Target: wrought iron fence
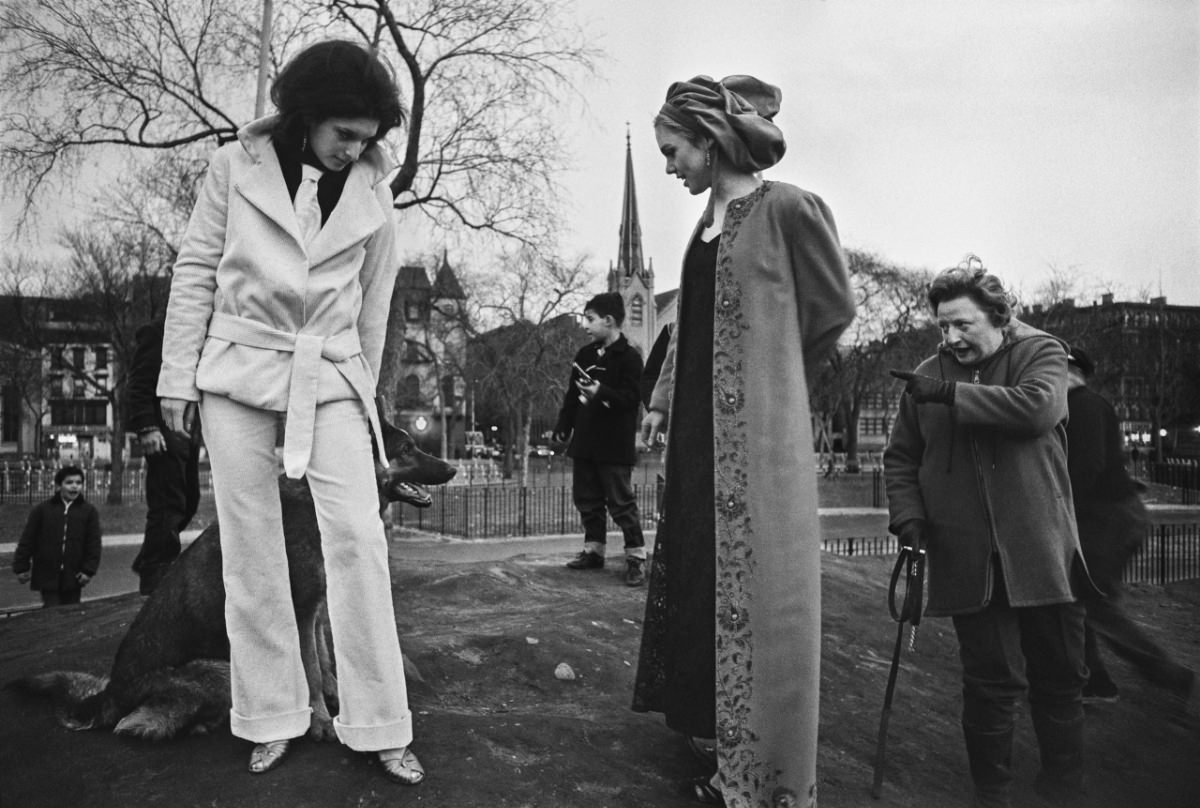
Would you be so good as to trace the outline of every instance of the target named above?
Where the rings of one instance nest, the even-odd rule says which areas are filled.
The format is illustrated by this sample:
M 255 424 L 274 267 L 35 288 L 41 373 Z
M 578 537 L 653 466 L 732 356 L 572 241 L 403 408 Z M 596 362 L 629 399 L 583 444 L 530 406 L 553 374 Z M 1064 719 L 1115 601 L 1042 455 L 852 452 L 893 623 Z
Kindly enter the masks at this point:
M 65 464 L 39 461 L 10 462 L 0 461 L 0 503 L 35 503 L 49 498 L 55 491 L 54 477 L 58 469 Z M 96 466 L 84 465 L 80 467 L 84 474 L 84 497 L 96 503 L 106 499 L 113 482 L 112 470 Z M 121 489 L 125 502 L 136 502 L 144 494 L 146 470 L 141 459 L 135 459 L 126 466 L 122 476 Z M 200 483 L 202 492 L 211 490 L 211 476 L 208 468 L 200 468 Z
M 1166 486 L 1178 492 L 1180 504 L 1200 504 L 1200 460 L 1191 459 L 1171 458 L 1164 462 L 1149 463 L 1147 470 L 1151 482 Z
M 444 486 L 432 490 L 433 502 L 431 507 L 422 509 L 396 504 L 391 506 L 389 513 L 393 527 L 410 528 L 464 538 L 532 536 L 569 533 L 578 530 L 579 517 L 573 503 L 570 486 L 519 486 L 498 484 L 494 485 Z M 658 495 L 657 483 L 635 483 L 633 487 L 643 528 L 652 528 L 656 523 Z M 609 531 L 618 529 L 609 519 Z
M 1169 521 L 1152 525 L 1145 540 L 1123 570 L 1121 579 L 1127 583 L 1163 584 L 1200 578 L 1200 521 L 1183 521 L 1178 517 L 1171 517 Z M 830 538 L 822 541 L 822 550 L 844 556 L 866 555 L 870 556 L 893 555 L 899 551 L 897 537 L 888 536 Z

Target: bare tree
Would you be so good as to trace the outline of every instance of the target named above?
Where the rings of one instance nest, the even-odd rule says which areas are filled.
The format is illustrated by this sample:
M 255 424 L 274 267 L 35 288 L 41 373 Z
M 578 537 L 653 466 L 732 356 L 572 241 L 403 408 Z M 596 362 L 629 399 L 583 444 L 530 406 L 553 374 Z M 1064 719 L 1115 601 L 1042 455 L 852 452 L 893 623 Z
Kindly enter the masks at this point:
M 863 409 L 872 398 L 886 398 L 894 393 L 894 379 L 888 373 L 889 368 L 910 368 L 927 355 L 936 341 L 936 333 L 932 331 L 924 292 L 930 279 L 925 272 L 898 267 L 871 253 L 850 249 L 847 254 L 850 277 L 856 300 L 856 318 L 841 338 L 837 350 L 821 368 L 814 389 L 814 412 L 819 414 L 818 433 L 830 434 L 832 421 L 836 418 L 842 424 L 848 471 L 858 471 L 858 425 Z
M 562 398 L 571 359 L 586 336 L 573 316 L 581 310 L 591 280 L 582 259 L 570 262 L 544 258 L 526 249 L 507 255 L 495 272 L 472 282 L 473 336 L 468 348 L 467 380 L 481 409 L 494 411 L 502 420 L 509 445 L 504 464 L 505 476 L 509 476 L 518 461 L 523 482 L 526 475 L 532 424 L 538 414 L 556 413 Z
M 108 497 L 109 503 L 120 503 L 124 465 L 125 421 L 124 392 L 135 346 L 136 329 L 165 311 L 170 252 L 148 232 L 100 224 L 67 231 L 62 241 L 70 253 L 66 270 L 24 283 L 10 276 L 7 281 L 12 321 L 7 324 L 14 333 L 13 346 L 19 346 L 25 357 L 35 357 L 39 369 L 46 362 L 52 371 L 72 379 L 72 388 L 91 391 L 89 398 L 103 399 L 112 410 L 111 452 L 112 476 Z M 85 342 L 104 347 L 106 359 L 103 368 L 62 350 L 65 343 Z M 26 388 L 28 407 L 40 416 L 48 393 L 40 377 Z M 21 356 L 14 352 L 10 358 L 19 363 Z M 5 368 L 10 374 L 15 366 L 9 363 Z
M 410 119 L 402 147 L 402 167 L 391 183 L 397 209 L 416 208 L 440 225 L 484 231 L 532 245 L 547 245 L 553 238 L 557 192 L 554 176 L 566 151 L 552 117 L 574 93 L 573 75 L 591 70 L 598 52 L 588 47 L 564 4 L 551 0 L 294 0 L 276 4 L 272 49 L 275 66 L 306 43 L 331 36 L 358 37 L 400 67 L 401 86 L 410 102 Z M 251 114 L 253 96 L 246 78 L 256 73 L 258 5 L 237 0 L 196 0 L 180 4 L 162 0 L 25 0 L 0 7 L 4 72 L 1 162 L 19 180 L 26 203 L 32 203 L 46 180 L 66 174 L 99 148 L 174 150 L 197 142 L 230 139 Z
M 204 149 L 194 145 L 163 153 L 156 153 L 129 174 L 128 181 L 106 189 L 93 203 L 94 221 L 120 230 L 144 235 L 161 250 L 169 267 L 174 263 L 207 166 L 208 156 Z

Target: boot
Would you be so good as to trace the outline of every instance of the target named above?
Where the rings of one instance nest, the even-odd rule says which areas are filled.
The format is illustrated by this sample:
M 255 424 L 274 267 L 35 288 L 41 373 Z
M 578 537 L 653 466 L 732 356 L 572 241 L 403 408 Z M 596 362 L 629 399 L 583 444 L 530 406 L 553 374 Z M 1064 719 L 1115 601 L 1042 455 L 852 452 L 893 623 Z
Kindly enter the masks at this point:
M 1083 750 L 1084 717 L 1082 707 L 1076 704 L 1041 706 L 1034 704 L 1031 710 L 1033 723 L 1039 746 L 1041 767 L 1034 784 L 1035 791 L 1053 804 L 1061 806 L 1083 806 L 1084 757 Z
M 1011 808 L 1012 759 L 1013 727 L 987 731 L 976 729 L 964 723 L 963 729 L 974 788 L 973 808 Z

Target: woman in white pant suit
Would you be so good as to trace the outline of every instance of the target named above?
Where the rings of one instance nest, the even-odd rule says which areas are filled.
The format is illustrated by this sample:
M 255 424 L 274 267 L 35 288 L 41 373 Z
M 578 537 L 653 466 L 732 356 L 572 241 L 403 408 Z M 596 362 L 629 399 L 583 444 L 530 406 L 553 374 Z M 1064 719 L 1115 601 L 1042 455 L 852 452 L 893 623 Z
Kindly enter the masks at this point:
M 283 760 L 290 740 L 307 732 L 311 712 L 291 598 L 277 485 L 276 428 L 279 413 L 287 412 L 283 457 L 286 475 L 306 476 L 314 498 L 327 575 L 327 599 L 339 677 L 340 712 L 334 723 L 340 740 L 354 750 L 377 752 L 391 778 L 412 785 L 424 778 L 423 768 L 410 749 L 412 725 L 392 604 L 386 540 L 378 512 L 372 442 L 381 438 L 373 403 L 397 265 L 391 192 L 385 179 L 395 166 L 378 144 L 387 131 L 403 122 L 404 112 L 391 72 L 371 53 L 353 42 L 329 41 L 305 49 L 281 71 L 270 92 L 279 114 L 253 122 L 214 154 L 174 268 L 158 392 L 169 428 L 190 432 L 199 410 L 211 463 L 222 544 L 232 683 L 231 730 L 254 744 L 249 770 L 265 773 Z

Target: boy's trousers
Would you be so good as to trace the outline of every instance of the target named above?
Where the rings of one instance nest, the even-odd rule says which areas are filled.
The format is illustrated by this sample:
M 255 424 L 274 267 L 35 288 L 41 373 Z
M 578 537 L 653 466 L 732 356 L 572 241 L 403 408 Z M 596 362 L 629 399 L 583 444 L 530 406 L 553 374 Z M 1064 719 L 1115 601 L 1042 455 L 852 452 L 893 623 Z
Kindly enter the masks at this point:
M 210 458 L 222 546 L 227 628 L 230 641 L 232 693 L 231 730 L 237 736 L 259 743 L 301 736 L 308 731 L 311 711 L 290 589 L 278 487 L 279 466 L 275 448 L 278 413 L 239 404 L 225 397 L 205 393 L 201 403 L 203 431 Z M 340 740 L 353 750 L 372 751 L 406 746 L 412 741 L 412 726 L 392 601 L 386 536 L 378 512 L 378 498 L 368 421 L 359 400 L 340 400 L 317 405 L 307 477 L 321 534 L 327 583 L 327 602 L 337 668 L 340 711 L 334 726 Z

